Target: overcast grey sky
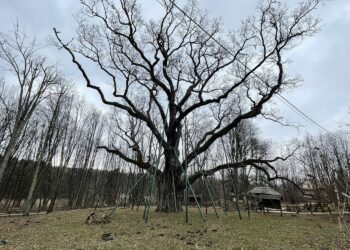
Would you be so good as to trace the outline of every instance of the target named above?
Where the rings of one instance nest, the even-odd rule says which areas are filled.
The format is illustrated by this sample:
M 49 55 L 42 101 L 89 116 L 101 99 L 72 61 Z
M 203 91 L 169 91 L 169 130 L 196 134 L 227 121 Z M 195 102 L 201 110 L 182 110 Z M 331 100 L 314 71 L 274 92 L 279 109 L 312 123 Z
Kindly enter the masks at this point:
M 350 65 L 348 61 L 350 57 L 350 0 L 334 0 L 329 2 L 323 7 L 319 8 L 315 14 L 322 18 L 321 31 L 313 37 L 306 40 L 289 54 L 292 62 L 288 67 L 288 74 L 300 75 L 304 80 L 301 86 L 285 93 L 285 97 L 323 126 L 330 130 L 338 130 L 340 122 L 350 122 L 350 88 L 349 77 Z M 52 28 L 56 27 L 67 39 L 73 35 L 75 24 L 73 16 L 79 9 L 79 0 L 0 0 L 0 32 L 10 32 L 16 20 L 24 26 L 29 35 L 35 34 L 38 41 L 43 42 L 52 34 Z M 254 14 L 258 0 L 199 0 L 200 6 L 207 9 L 212 17 L 221 16 L 226 30 L 238 28 L 241 20 Z M 280 141 L 296 137 L 300 138 L 307 132 L 314 134 L 318 132 L 316 128 L 306 122 L 284 104 L 276 100 L 276 106 L 289 121 L 302 126 L 299 132 L 295 128 L 281 126 L 268 121 L 260 120 L 256 121 L 263 133 L 264 137 Z M 64 71 L 76 83 L 76 87 L 89 99 L 99 103 L 92 90 L 86 89 L 78 71 L 74 67 L 65 53 L 57 52 L 56 48 L 51 47 L 45 50 L 49 57 L 61 64 Z M 163 9 L 155 0 L 142 0 L 143 10 L 147 17 L 155 16 Z M 294 5 L 299 1 L 291 0 L 285 2 L 289 5 Z M 180 0 L 179 5 L 185 0 Z

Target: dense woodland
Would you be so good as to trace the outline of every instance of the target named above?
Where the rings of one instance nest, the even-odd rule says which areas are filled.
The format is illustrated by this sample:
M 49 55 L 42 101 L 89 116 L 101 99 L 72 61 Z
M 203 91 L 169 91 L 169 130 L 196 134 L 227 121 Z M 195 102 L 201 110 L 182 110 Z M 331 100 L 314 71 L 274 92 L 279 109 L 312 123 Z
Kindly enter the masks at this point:
M 240 30 L 227 39 L 221 36 L 222 42 L 232 51 L 233 56 L 207 37 L 207 31 L 212 36 L 220 36 L 221 24 L 201 13 L 197 5 L 190 1 L 185 9 L 194 15 L 206 31 L 200 29 L 168 1 L 164 1 L 165 13 L 159 21 L 144 21 L 135 1 L 120 1 L 119 5 L 109 1 L 83 1 L 75 40 L 71 43 L 64 40 L 58 30 L 54 31 L 56 46 L 69 56 L 89 88 L 94 89 L 101 98 L 103 106 L 86 101 L 60 68 L 42 53 L 42 48 L 32 34 L 25 34 L 22 27 L 17 26 L 12 33 L 1 33 L 0 40 L 0 209 L 5 212 L 20 212 L 27 215 L 32 211 L 51 212 L 55 209 L 114 206 L 118 203 L 138 208 L 148 200 L 162 211 L 175 212 L 183 202 L 183 195 L 191 185 L 195 194 L 201 197 L 200 204 L 206 206 L 214 202 L 232 203 L 239 200 L 246 201 L 247 193 L 252 187 L 269 185 L 282 192 L 285 203 L 303 203 L 308 202 L 339 205 L 345 203 L 350 191 L 350 134 L 346 126 L 340 131 L 309 136 L 280 145 L 263 137 L 254 118 L 262 117 L 284 124 L 273 112 L 266 107 L 274 95 L 296 85 L 297 81 L 284 72 L 284 53 L 299 42 L 317 31 L 319 20 L 310 14 L 321 1 L 307 1 L 292 11 L 271 1 L 261 5 L 256 18 L 248 19 Z M 110 80 L 110 86 L 99 87 L 89 77 L 92 64 Z M 128 192 L 146 172 L 146 176 L 129 195 Z M 313 189 L 313 197 L 305 197 L 304 189 Z M 212 190 L 213 197 L 206 191 Z

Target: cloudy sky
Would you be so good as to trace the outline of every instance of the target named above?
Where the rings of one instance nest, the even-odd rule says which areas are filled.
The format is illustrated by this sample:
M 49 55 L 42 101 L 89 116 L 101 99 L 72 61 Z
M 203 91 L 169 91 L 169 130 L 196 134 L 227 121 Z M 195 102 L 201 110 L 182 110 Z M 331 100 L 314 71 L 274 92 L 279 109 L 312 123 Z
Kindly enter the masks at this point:
M 321 31 L 313 37 L 306 40 L 289 54 L 292 62 L 288 67 L 288 74 L 301 76 L 304 80 L 301 86 L 283 94 L 286 98 L 324 127 L 330 130 L 336 130 L 344 122 L 350 122 L 350 82 L 349 77 L 350 65 L 348 61 L 350 57 L 350 0 L 333 0 L 317 10 L 315 14 L 322 18 Z M 74 15 L 79 11 L 79 0 L 0 0 L 0 32 L 10 32 L 17 20 L 24 26 L 28 34 L 34 34 L 39 42 L 44 43 L 52 33 L 52 28 L 56 27 L 67 39 L 73 36 L 75 26 Z M 258 0 L 200 0 L 200 6 L 207 9 L 212 17 L 222 17 L 226 31 L 240 27 L 240 21 L 254 14 Z M 305 121 L 288 107 L 276 99 L 275 102 L 280 111 L 290 122 L 302 126 L 299 131 L 290 127 L 285 127 L 266 121 L 260 120 L 256 121 L 266 138 L 270 138 L 276 141 L 283 141 L 295 137 L 301 138 L 305 133 L 316 134 L 319 130 Z M 93 92 L 85 88 L 79 74 L 65 53 L 59 52 L 53 47 L 48 47 L 45 52 L 55 61 L 60 64 L 69 77 L 75 82 L 77 87 L 88 99 L 94 100 L 99 106 L 99 102 Z M 155 17 L 163 9 L 156 0 L 141 0 L 146 17 Z M 289 5 L 294 5 L 299 1 L 284 1 Z M 185 0 L 178 1 L 180 6 Z

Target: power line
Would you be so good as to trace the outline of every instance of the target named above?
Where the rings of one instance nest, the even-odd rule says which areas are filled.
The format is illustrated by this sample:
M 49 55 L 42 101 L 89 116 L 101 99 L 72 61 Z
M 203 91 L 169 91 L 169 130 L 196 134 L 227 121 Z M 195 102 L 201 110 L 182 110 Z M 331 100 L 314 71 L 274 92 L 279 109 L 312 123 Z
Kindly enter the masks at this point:
M 282 95 L 278 93 L 276 93 L 276 94 L 282 102 L 283 102 L 295 112 L 299 115 L 305 120 L 314 126 L 332 135 L 337 137 L 337 136 L 324 127 L 322 126 L 304 112 L 302 111 L 295 105 L 285 97 Z M 235 55 L 219 41 L 212 35 L 206 30 L 196 21 L 190 16 L 181 8 L 176 4 L 174 0 L 169 0 L 175 7 L 191 21 L 199 28 L 205 33 L 222 48 L 232 56 L 235 57 Z M 244 66 L 245 66 L 248 70 L 253 71 L 247 67 L 239 58 L 236 58 L 237 61 Z M 258 75 L 254 72 L 251 73 L 258 78 L 260 81 L 264 82 L 264 80 Z M 158 3 L 164 7 L 167 7 L 162 3 L 160 1 L 160 0 L 157 0 Z
M 307 121 L 315 126 L 316 126 L 320 129 L 328 133 L 332 134 L 332 132 L 327 129 L 319 124 L 315 121 L 308 115 L 304 112 L 302 111 L 287 99 L 283 96 L 281 94 L 277 93 L 278 97 L 284 102 L 293 110 L 297 113 Z

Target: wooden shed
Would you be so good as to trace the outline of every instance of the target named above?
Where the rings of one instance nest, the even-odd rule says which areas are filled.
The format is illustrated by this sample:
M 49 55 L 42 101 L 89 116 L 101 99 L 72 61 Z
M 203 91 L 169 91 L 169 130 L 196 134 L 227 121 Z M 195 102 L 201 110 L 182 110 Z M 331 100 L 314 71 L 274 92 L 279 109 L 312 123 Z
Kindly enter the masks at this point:
M 253 209 L 258 209 L 263 210 L 264 208 L 268 208 L 281 209 L 281 204 L 282 194 L 281 194 L 275 190 L 269 187 L 256 187 L 252 189 L 248 192 L 248 194 L 250 199 L 251 205 Z
M 202 201 L 202 197 L 201 195 L 197 195 L 193 196 L 195 195 L 189 193 L 188 196 L 188 205 L 195 206 L 196 204 L 196 198 L 198 202 L 200 205 Z M 185 205 L 186 203 L 184 196 L 185 195 L 181 192 L 179 195 L 179 199 L 180 199 L 182 205 Z

